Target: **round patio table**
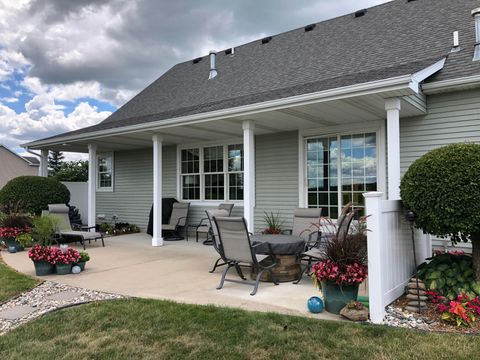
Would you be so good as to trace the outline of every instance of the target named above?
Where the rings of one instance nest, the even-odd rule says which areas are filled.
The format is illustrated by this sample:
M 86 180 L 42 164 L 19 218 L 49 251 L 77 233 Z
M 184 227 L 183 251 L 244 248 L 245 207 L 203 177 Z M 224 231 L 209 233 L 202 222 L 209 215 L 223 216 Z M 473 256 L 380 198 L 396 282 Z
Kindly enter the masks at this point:
M 279 235 L 267 235 L 255 235 L 251 236 L 252 245 L 260 244 L 254 248 L 257 254 L 269 254 L 269 249 L 268 245 L 269 243 L 276 258 L 278 265 L 271 270 L 280 282 L 286 282 L 296 280 L 301 273 L 301 268 L 298 262 L 298 257 L 305 249 L 305 241 L 303 238 L 291 235 L 287 235 L 283 234 Z M 273 282 L 268 272 L 265 272 L 261 277 L 261 281 Z M 271 263 L 271 259 L 269 258 L 262 261 L 267 265 Z M 252 273 L 252 277 L 256 274 Z

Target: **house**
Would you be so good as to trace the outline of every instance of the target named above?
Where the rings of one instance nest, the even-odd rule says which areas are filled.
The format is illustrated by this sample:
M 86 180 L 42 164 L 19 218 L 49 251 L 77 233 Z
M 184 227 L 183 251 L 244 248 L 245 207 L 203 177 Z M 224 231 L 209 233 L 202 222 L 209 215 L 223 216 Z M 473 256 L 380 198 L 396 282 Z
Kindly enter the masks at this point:
M 124 221 L 134 222 L 145 230 L 152 202 L 155 210 L 153 246 L 162 245 L 161 226 L 161 197 L 172 197 L 191 203 L 190 222 L 195 223 L 204 215 L 204 210 L 223 202 L 235 202 L 235 213 L 245 216 L 250 230 L 261 230 L 264 212 L 279 212 L 288 227 L 295 207 L 323 207 L 323 214 L 335 218 L 343 204 L 353 201 L 361 208 L 365 201 L 362 193 L 370 191 L 381 192 L 384 199 L 398 200 L 401 175 L 413 161 L 433 148 L 456 142 L 480 142 L 480 3 L 476 0 L 395 0 L 384 4 L 217 52 L 178 64 L 174 66 L 100 124 L 24 144 L 27 149 L 42 150 L 41 172 L 45 177 L 48 149 L 88 153 L 90 164 L 88 222 L 93 226 L 97 214 L 117 215 Z
M 40 163 L 39 159 L 35 157 L 25 156 L 22 157 L 2 144 L 0 144 L 0 189 L 9 181 L 14 178 L 19 176 L 26 175 L 38 175 Z

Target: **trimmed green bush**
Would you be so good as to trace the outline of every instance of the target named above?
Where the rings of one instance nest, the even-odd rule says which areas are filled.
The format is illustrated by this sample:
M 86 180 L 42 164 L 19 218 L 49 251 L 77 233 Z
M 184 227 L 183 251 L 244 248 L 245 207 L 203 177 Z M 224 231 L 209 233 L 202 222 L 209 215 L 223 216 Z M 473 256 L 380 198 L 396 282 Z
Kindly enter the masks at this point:
M 34 176 L 20 176 L 9 181 L 0 191 L 0 204 L 8 207 L 12 204 L 22 204 L 23 210 L 33 214 L 40 214 L 42 210 L 46 210 L 49 204 L 57 203 L 66 204 L 70 201 L 70 193 L 67 187 L 54 178 L 49 178 Z
M 401 181 L 401 197 L 406 207 L 416 213 L 416 225 L 425 232 L 439 236 L 450 236 L 453 242 L 472 240 L 473 254 L 473 262 L 476 280 L 480 280 L 480 144 L 452 144 L 432 151 L 426 154 L 412 164 Z

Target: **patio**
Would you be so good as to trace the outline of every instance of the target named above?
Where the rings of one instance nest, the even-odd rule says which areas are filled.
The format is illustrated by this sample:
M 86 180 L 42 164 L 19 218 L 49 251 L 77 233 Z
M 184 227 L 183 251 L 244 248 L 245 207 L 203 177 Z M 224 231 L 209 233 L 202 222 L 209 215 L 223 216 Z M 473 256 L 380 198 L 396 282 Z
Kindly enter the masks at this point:
M 216 290 L 220 278 L 221 270 L 219 269 L 213 274 L 208 273 L 218 256 L 212 247 L 189 241 L 166 242 L 164 247 L 151 248 L 151 237 L 145 234 L 135 234 L 106 238 L 106 247 L 102 249 L 100 241 L 87 246 L 87 250 L 91 256 L 91 261 L 87 265 L 86 271 L 78 275 L 71 274 L 62 276 L 54 275 L 44 277 L 44 279 L 68 285 L 129 296 L 170 300 L 184 303 L 233 307 L 249 310 L 313 317 L 323 319 L 337 320 L 341 317 L 324 312 L 318 315 L 310 314 L 306 307 L 306 302 L 309 297 L 319 295 L 319 291 L 314 288 L 310 280 L 306 277 L 297 285 L 290 283 L 281 283 L 278 287 L 271 283 L 261 283 L 258 293 L 254 296 L 250 296 L 251 286 L 231 283 L 226 283 L 222 290 Z M 34 276 L 34 266 L 25 252 L 14 254 L 2 253 L 5 262 L 15 269 L 23 273 Z M 365 293 L 365 288 L 362 284 L 360 294 Z M 233 269 L 230 276 L 235 276 Z

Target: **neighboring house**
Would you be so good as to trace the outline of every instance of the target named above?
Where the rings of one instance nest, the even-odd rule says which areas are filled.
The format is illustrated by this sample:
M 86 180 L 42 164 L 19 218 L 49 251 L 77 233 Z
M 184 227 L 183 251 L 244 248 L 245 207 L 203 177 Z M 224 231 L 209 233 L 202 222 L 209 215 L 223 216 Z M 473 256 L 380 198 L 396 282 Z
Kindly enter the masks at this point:
M 34 157 L 26 156 L 23 157 L 17 154 L 3 145 L 0 144 L 0 189 L 10 180 L 16 177 L 24 175 L 38 175 L 40 163 L 39 159 Z
M 235 214 L 244 214 L 251 230 L 262 230 L 264 212 L 278 211 L 288 227 L 295 207 L 322 207 L 326 216 L 336 217 L 342 205 L 352 200 L 362 207 L 364 191 L 381 191 L 385 199 L 398 200 L 401 175 L 413 161 L 434 148 L 456 142 L 480 142 L 480 2 L 476 0 L 397 0 L 385 4 L 259 40 L 176 65 L 100 124 L 29 143 L 25 147 L 42 151 L 44 164 L 49 150 L 88 152 L 91 166 L 89 192 L 89 224 L 95 223 L 95 214 L 117 214 L 121 220 L 136 223 L 145 229 L 152 201 L 159 215 L 161 197 L 174 197 L 192 204 L 191 223 L 204 216 L 204 210 L 221 202 L 235 202 Z M 153 245 L 161 244 L 160 221 L 156 220 Z

